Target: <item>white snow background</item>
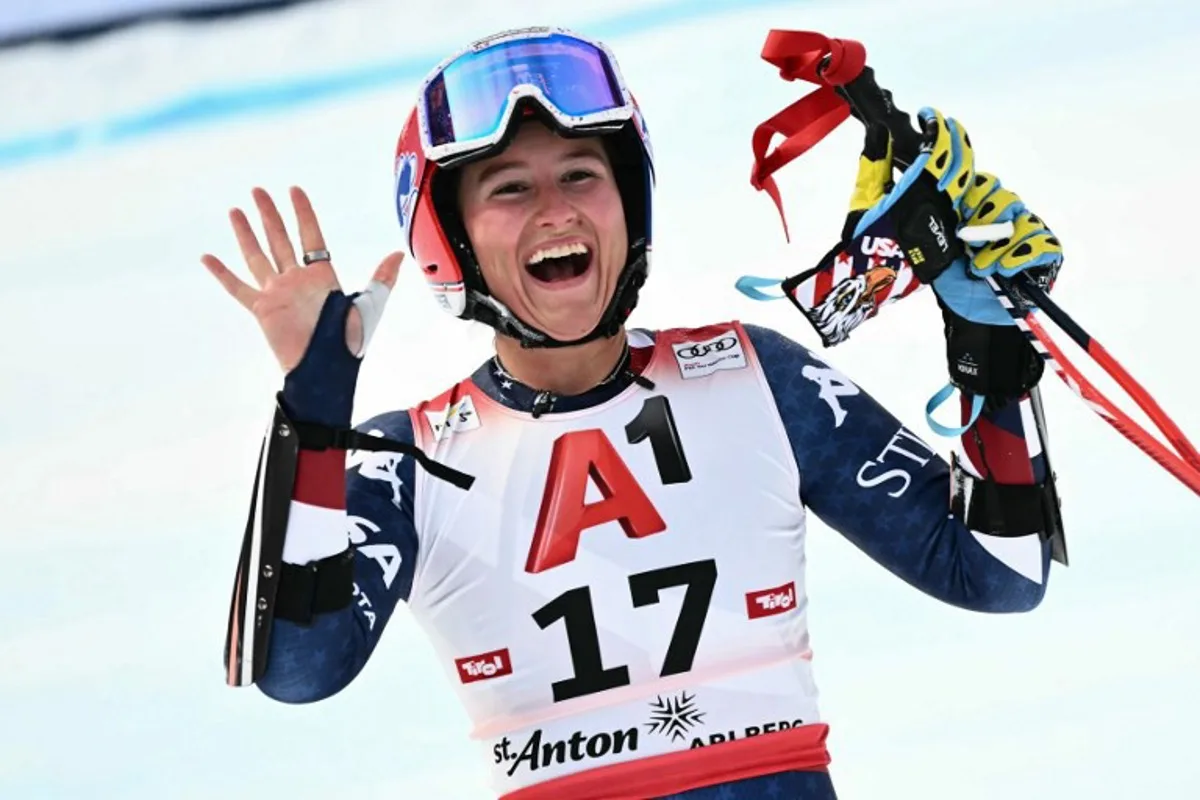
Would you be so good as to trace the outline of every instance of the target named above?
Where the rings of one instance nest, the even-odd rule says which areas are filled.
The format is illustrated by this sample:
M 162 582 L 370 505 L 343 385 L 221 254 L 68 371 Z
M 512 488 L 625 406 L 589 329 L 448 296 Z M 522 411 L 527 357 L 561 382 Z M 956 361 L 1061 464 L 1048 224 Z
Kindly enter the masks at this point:
M 1185 0 L 1051 0 L 1031 5 L 939 0 L 810 2 L 605 2 L 363 0 L 309 4 L 275 14 L 206 25 L 157 24 L 70 46 L 40 45 L 0 53 L 0 798 L 486 798 L 483 762 L 429 648 L 402 608 L 361 677 L 332 700 L 294 708 L 224 685 L 221 657 L 229 596 L 262 428 L 281 377 L 251 317 L 225 294 L 198 261 L 210 249 L 241 267 L 225 212 L 262 184 L 283 201 L 292 182 L 310 191 L 346 288 L 361 287 L 382 255 L 400 245 L 390 191 L 393 147 L 421 74 L 453 47 L 501 28 L 551 22 L 598 34 L 613 46 L 646 114 L 658 157 L 653 273 L 633 322 L 646 326 L 688 325 L 735 318 L 771 325 L 816 348 L 816 336 L 787 303 L 755 304 L 732 289 L 742 273 L 783 276 L 811 266 L 838 237 L 854 177 L 862 129 L 852 121 L 779 175 L 794 241 L 786 244 L 774 205 L 749 185 L 752 129 L 812 87 L 784 81 L 758 54 L 770 28 L 809 29 L 864 42 L 879 77 L 906 111 L 932 104 L 966 124 L 980 160 L 1054 227 L 1067 253 L 1055 297 L 1147 386 L 1184 429 L 1200 439 L 1195 258 L 1200 7 Z M 1200 798 L 1200 688 L 1200 500 L 1111 429 L 1049 373 L 1044 389 L 1072 565 L 1053 569 L 1046 601 L 1031 615 L 989 616 L 952 610 L 905 586 L 814 519 L 809 546 L 815 663 L 838 788 L 844 798 Z M 362 372 L 356 420 L 431 396 L 473 369 L 490 351 L 487 331 L 445 317 L 407 264 Z M 945 452 L 923 420 L 924 401 L 945 381 L 939 314 L 927 292 L 885 312 L 825 356 Z M 155 114 L 187 97 L 210 97 L 200 116 Z M 235 103 L 248 88 L 264 91 L 260 102 Z M 1066 352 L 1100 375 L 1073 345 Z

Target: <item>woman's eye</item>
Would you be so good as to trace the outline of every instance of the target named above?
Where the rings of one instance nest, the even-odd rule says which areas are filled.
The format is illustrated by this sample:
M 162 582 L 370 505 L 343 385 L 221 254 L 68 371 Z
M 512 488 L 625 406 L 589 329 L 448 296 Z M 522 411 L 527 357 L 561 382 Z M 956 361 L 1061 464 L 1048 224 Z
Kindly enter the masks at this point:
M 565 177 L 566 182 L 577 182 L 595 177 L 595 173 L 591 171 L 582 169 L 570 171 Z
M 524 185 L 516 182 L 511 182 L 500 185 L 493 190 L 493 195 L 500 195 L 515 194 L 524 190 Z

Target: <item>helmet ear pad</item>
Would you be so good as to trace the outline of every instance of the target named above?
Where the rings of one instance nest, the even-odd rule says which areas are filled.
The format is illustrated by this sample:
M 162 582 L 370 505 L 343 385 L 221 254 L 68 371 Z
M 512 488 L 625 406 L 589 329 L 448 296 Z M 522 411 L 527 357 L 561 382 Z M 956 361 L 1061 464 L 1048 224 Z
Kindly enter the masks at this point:
M 602 142 L 610 161 L 623 206 L 630 251 L 626 266 L 644 255 L 650 239 L 650 200 L 652 176 L 648 160 L 638 135 L 631 124 L 627 123 L 619 131 L 602 137 Z
M 460 266 L 467 295 L 467 307 L 463 316 L 471 318 L 472 292 L 489 293 L 465 227 L 458 197 L 461 178 L 461 168 L 455 167 L 450 169 L 437 168 L 431 177 L 430 192 L 436 218 Z
M 644 272 L 649 222 L 650 175 L 642 144 L 632 125 L 626 122 L 619 131 L 600 134 L 565 130 L 537 103 L 526 100 L 518 108 L 519 114 L 496 146 L 475 158 L 483 158 L 503 151 L 515 137 L 521 124 L 533 117 L 564 138 L 581 138 L 599 135 L 611 165 L 623 209 L 629 246 L 629 250 L 623 270 L 628 271 L 632 264 Z M 465 286 L 466 304 L 462 317 L 478 320 L 479 296 L 491 295 L 465 226 L 459 200 L 461 168 L 467 161 L 448 169 L 436 167 L 430 182 L 430 196 L 437 219 L 460 265 Z M 633 302 L 621 316 L 621 323 L 636 304 L 636 292 L 645 278 L 644 273 L 636 281 Z M 617 286 L 620 294 L 623 281 Z

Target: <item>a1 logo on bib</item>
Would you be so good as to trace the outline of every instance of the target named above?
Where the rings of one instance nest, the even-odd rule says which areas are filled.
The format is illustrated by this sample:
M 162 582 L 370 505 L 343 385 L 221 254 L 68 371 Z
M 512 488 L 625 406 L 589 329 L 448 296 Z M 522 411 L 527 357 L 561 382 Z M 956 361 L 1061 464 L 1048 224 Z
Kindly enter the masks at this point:
M 740 339 L 735 331 L 731 329 L 709 339 L 697 342 L 683 342 L 671 344 L 683 379 L 687 379 L 707 376 L 719 370 L 736 369 L 744 368 L 747 363 L 745 353 Z

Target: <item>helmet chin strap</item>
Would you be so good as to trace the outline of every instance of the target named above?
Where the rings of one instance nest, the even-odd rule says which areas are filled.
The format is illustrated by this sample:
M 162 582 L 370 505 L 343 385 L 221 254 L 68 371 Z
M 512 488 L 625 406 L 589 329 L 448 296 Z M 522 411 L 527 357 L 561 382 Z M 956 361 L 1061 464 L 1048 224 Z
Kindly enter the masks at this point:
M 518 340 L 524 349 L 548 349 L 578 346 L 599 339 L 616 335 L 636 304 L 637 295 L 646 278 L 647 257 L 643 240 L 638 242 L 630 250 L 636 254 L 622 271 L 612 296 L 599 322 L 591 332 L 580 338 L 568 341 L 558 340 L 541 330 L 523 321 L 504 305 L 489 294 L 471 290 L 469 298 L 473 306 L 472 317 L 502 333 Z

